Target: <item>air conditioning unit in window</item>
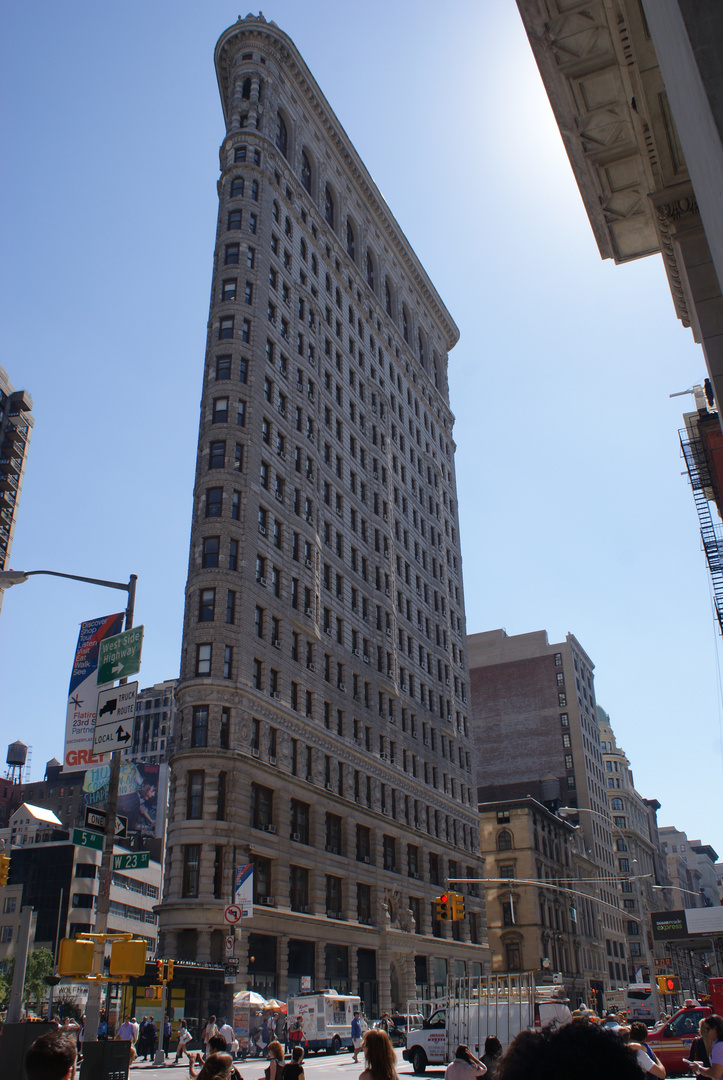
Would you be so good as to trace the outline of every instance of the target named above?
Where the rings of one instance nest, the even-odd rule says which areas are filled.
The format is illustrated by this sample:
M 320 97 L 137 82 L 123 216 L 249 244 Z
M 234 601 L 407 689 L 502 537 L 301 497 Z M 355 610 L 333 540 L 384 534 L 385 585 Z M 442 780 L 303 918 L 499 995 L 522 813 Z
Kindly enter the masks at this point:
M 251 755 L 257 758 L 259 757 L 259 749 L 255 747 L 251 747 Z
M 307 558 L 305 558 L 305 566 L 308 568 L 313 568 L 313 563 L 311 559 Z
M 311 712 L 307 712 L 306 714 L 306 718 L 309 719 L 313 719 L 313 713 Z
M 383 519 L 386 523 L 387 522 L 389 521 L 389 517 L 387 513 L 384 513 L 383 515 Z
M 279 649 L 281 648 L 281 644 L 279 639 L 278 638 L 274 638 L 271 643 L 274 648 Z
M 345 685 L 342 681 L 337 684 L 337 689 L 341 691 L 345 691 Z
M 367 855 L 363 857 L 363 859 L 364 863 L 369 864 L 370 864 L 370 857 L 371 856 Z
M 279 490 L 275 490 L 275 495 L 278 501 L 283 501 L 283 493 Z
M 276 832 L 276 827 L 274 824 L 270 823 L 265 826 L 265 831 L 271 834 L 275 834 Z
M 338 506 L 337 505 L 336 510 L 337 513 L 340 517 L 342 514 L 342 508 Z
M 363 659 L 364 663 L 368 664 L 370 663 L 370 659 L 368 655 L 364 654 Z
M 268 760 L 269 765 L 275 766 L 277 764 L 277 760 L 275 756 L 271 755 L 269 755 Z
M 372 473 L 374 479 L 378 479 L 379 477 L 379 475 L 377 471 L 374 471 L 373 474 Z
M 264 587 L 267 587 L 268 583 L 267 579 L 265 577 L 261 577 L 257 579 L 259 584 Z
M 391 627 L 387 627 L 386 630 L 387 637 L 388 636 L 392 637 L 392 631 Z
M 313 616 L 313 610 L 310 608 L 306 608 L 305 611 L 305 615 L 311 617 Z
M 325 790 L 329 791 L 333 791 L 333 788 L 331 783 L 325 783 Z
M 408 691 L 408 687 L 406 683 L 402 683 L 401 685 L 401 689 L 403 692 L 407 692 Z
M 308 783 L 313 783 L 313 777 L 311 773 L 307 773 L 305 778 Z
M 280 692 L 276 691 L 272 691 L 272 697 L 277 700 L 280 700 L 281 696 Z
M 390 590 L 389 588 L 385 588 L 384 592 L 387 597 L 390 596 Z
M 316 671 L 315 664 L 308 662 L 306 666 L 309 671 L 313 673 Z
M 263 535 L 267 534 L 266 533 L 266 527 L 259 523 L 258 526 L 258 531 Z
M 324 627 L 324 633 L 330 636 L 332 636 L 332 628 L 330 627 Z
M 293 833 L 291 837 L 293 841 L 299 842 L 301 838 L 301 834 L 297 833 Z
M 277 453 L 280 458 L 285 461 L 286 459 L 286 455 L 284 451 L 282 450 L 278 450 Z
M 446 678 L 446 685 L 449 686 L 450 684 L 450 679 L 448 678 Z
M 261 896 L 260 899 L 260 904 L 266 906 L 275 906 L 275 897 L 271 896 Z
M 389 678 L 393 678 L 394 676 L 394 670 L 389 668 L 387 673 Z

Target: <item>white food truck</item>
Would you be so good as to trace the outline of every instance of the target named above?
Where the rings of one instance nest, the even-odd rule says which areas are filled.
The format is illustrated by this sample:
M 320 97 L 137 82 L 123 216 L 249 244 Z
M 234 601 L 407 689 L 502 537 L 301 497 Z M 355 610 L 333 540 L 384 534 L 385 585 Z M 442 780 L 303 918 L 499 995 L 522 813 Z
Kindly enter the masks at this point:
M 290 1048 L 294 1045 L 293 1040 L 290 1035 L 294 1022 L 301 1016 L 304 1035 L 308 1049 L 316 1051 L 325 1050 L 330 1053 L 337 1053 L 344 1047 L 351 1046 L 351 1024 L 354 1012 L 360 1009 L 360 996 L 340 994 L 331 988 L 320 992 L 303 994 L 290 998 L 287 1003 L 287 1012 Z

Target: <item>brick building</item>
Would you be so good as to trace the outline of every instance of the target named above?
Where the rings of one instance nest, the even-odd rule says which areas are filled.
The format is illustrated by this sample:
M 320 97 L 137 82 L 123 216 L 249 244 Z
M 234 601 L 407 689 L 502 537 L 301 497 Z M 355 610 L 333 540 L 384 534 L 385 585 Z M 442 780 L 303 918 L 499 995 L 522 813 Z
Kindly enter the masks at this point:
M 232 895 L 233 865 L 250 860 L 254 866 L 255 913 L 244 927 L 239 983 L 284 998 L 304 985 L 359 991 L 369 1015 L 444 988 L 447 972 L 477 974 L 487 962 L 483 898 L 468 896 L 468 919 L 451 931 L 435 917 L 434 899 L 446 877 L 479 875 L 479 822 L 468 732 L 465 624 L 447 360 L 458 330 L 291 39 L 262 17 L 247 16 L 220 36 L 215 57 L 226 127 L 220 155 L 219 209 L 200 425 L 178 703 L 178 734 L 172 769 L 165 887 L 160 913 L 164 953 L 203 964 L 223 960 L 224 906 Z M 200 990 L 199 1013 L 224 1009 Z
M 470 724 L 477 754 L 477 790 L 480 803 L 531 797 L 554 813 L 564 806 L 578 811 L 569 818 L 580 827 L 586 853 L 597 868 L 600 882 L 596 885 L 601 927 L 610 961 L 609 980 L 613 986 L 626 968 L 626 941 L 616 882 L 617 867 L 596 712 L 592 662 L 572 633 L 561 643 L 550 643 L 546 631 L 510 636 L 502 629 L 467 636 L 471 695 Z

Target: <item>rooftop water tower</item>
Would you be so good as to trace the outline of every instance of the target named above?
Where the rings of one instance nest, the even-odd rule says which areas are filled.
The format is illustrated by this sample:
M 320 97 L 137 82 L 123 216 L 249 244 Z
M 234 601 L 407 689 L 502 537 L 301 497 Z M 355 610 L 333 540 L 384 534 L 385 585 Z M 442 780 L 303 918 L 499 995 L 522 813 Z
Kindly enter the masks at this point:
M 9 767 L 7 776 L 13 784 L 18 783 L 22 783 L 22 773 L 27 761 L 28 746 L 19 740 L 9 744 L 7 754 L 6 763 Z

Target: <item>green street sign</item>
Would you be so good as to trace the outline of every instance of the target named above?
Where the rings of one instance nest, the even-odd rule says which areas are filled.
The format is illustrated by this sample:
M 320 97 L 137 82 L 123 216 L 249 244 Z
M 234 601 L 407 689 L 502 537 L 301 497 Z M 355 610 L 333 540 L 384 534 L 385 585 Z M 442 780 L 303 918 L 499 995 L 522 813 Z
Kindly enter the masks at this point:
M 149 852 L 140 852 L 113 856 L 113 869 L 118 870 L 149 868 Z
M 102 833 L 87 830 L 83 830 L 75 828 L 73 831 L 73 845 L 102 850 L 103 846 L 104 837 Z
M 119 634 L 104 639 L 100 641 L 97 675 L 97 685 L 110 683 L 138 672 L 140 668 L 144 627 L 141 625 L 124 631 Z

